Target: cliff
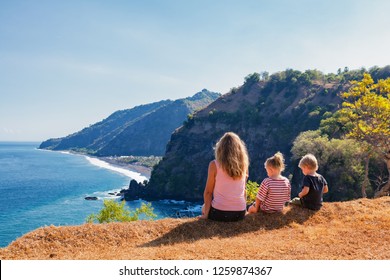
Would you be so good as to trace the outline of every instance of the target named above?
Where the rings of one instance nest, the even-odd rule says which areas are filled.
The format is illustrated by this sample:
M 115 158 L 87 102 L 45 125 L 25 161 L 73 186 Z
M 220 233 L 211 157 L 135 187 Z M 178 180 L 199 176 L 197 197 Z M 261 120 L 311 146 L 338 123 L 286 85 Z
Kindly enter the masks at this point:
M 248 75 L 241 87 L 235 88 L 192 116 L 188 118 L 184 125 L 176 130 L 172 135 L 163 158 L 152 172 L 149 184 L 139 196 L 147 200 L 162 199 L 168 198 L 182 200 L 203 200 L 203 192 L 207 177 L 207 170 L 209 162 L 214 158 L 213 148 L 220 137 L 227 131 L 232 131 L 236 133 L 243 139 L 247 146 L 250 159 L 249 180 L 260 182 L 266 175 L 264 164 L 265 160 L 279 150 L 285 155 L 287 167 L 283 174 L 291 180 L 293 188 L 292 195 L 297 195 L 301 178 L 301 172 L 297 166 L 299 162 L 291 159 L 291 149 L 294 141 L 301 132 L 318 129 L 321 120 L 330 116 L 341 107 L 341 101 L 340 94 L 348 90 L 353 80 L 361 80 L 366 69 L 350 71 L 346 70 L 342 73 L 325 75 L 317 70 L 309 70 L 302 72 L 295 70 L 289 69 L 285 71 L 276 73 L 270 76 L 266 73 Z M 390 77 L 390 65 L 383 68 L 373 67 L 370 72 L 374 79 Z M 337 199 L 345 200 L 345 196 Z
M 328 82 L 315 79 L 309 81 L 296 79 L 297 74 L 284 73 L 282 77 L 278 76 L 272 76 L 267 81 L 257 80 L 251 81 L 249 77 L 244 85 L 224 95 L 204 109 L 199 111 L 182 126 L 173 133 L 167 147 L 166 153 L 163 159 L 153 170 L 149 184 L 145 191 L 143 198 L 150 199 L 168 198 L 190 200 L 202 200 L 204 187 L 206 182 L 208 164 L 214 157 L 213 147 L 220 137 L 227 131 L 232 131 L 236 133 L 243 139 L 247 146 L 250 158 L 249 180 L 259 181 L 266 176 L 263 164 L 265 160 L 279 150 L 286 156 L 287 169 L 284 173 L 287 177 L 297 172 L 296 164 L 290 161 L 292 144 L 297 135 L 303 131 L 317 129 L 324 114 L 335 111 L 341 104 L 339 94 L 347 88 L 348 82 Z
M 187 115 L 208 105 L 221 95 L 204 89 L 191 97 L 175 100 L 166 100 L 115 112 L 107 118 L 80 131 L 65 137 L 56 139 L 50 139 L 42 143 L 39 148 L 43 149 L 58 150 L 74 150 L 80 152 L 85 152 L 96 156 L 133 155 L 138 156 L 163 155 L 168 141 L 172 132 L 186 120 Z
M 57 259 L 61 260 L 72 259 L 90 259 L 94 260 L 111 259 L 136 260 L 159 259 L 292 259 L 304 260 L 319 259 L 336 260 L 340 259 L 349 260 L 390 260 L 390 196 L 376 199 L 361 199 L 347 202 L 325 203 L 322 209 L 317 212 L 294 206 L 286 207 L 283 213 L 268 214 L 260 213 L 248 216 L 242 221 L 234 223 L 224 223 L 196 219 L 166 219 L 155 221 L 140 221 L 127 223 L 89 224 L 77 226 L 51 226 L 38 229 L 27 234 L 18 239 L 5 248 L 0 249 L 0 260 L 17 259 Z

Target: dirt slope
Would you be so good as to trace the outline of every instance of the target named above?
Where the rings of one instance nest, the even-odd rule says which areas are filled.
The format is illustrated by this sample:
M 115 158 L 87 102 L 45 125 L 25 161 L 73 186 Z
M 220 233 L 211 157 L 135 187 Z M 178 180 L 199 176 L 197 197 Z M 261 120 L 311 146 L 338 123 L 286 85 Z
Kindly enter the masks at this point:
M 41 228 L 22 236 L 7 247 L 0 250 L 0 259 L 147 259 L 333 259 L 390 259 L 390 197 L 383 197 L 375 200 L 362 199 L 348 202 L 326 203 L 320 211 L 316 212 L 289 205 L 282 214 L 267 214 L 261 213 L 249 216 L 244 221 L 233 223 L 223 223 L 193 219 L 167 219 L 156 221 L 139 221 L 130 223 L 92 224 L 58 227 L 53 226 Z

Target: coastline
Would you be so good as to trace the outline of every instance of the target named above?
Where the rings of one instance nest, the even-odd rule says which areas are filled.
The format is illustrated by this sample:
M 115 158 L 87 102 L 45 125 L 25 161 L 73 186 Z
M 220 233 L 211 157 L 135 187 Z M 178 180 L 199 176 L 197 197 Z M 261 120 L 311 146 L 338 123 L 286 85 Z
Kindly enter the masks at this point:
M 153 168 L 149 166 L 143 165 L 138 162 L 136 163 L 128 163 L 121 160 L 121 157 L 115 157 L 111 156 L 107 157 L 99 157 L 95 156 L 85 153 L 79 152 L 72 150 L 55 150 L 35 148 L 38 150 L 53 152 L 59 152 L 64 154 L 68 154 L 82 156 L 86 158 L 93 165 L 112 170 L 125 175 L 139 182 L 150 179 L 151 173 Z
M 136 172 L 147 178 L 147 180 L 149 180 L 151 175 L 152 168 L 150 167 L 139 164 L 135 164 L 127 163 L 121 161 L 114 157 L 96 157 L 96 158 L 105 162 L 111 165 L 119 168 L 123 168 L 133 172 Z M 87 155 L 85 156 L 92 157 L 88 155 Z

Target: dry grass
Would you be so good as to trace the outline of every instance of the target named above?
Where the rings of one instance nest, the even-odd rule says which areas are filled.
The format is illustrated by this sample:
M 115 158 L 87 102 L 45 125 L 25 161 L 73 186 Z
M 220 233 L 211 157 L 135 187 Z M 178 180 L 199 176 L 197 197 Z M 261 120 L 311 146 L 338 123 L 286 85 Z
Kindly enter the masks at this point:
M 129 223 L 116 223 L 97 225 L 88 224 L 76 226 L 57 227 L 53 226 L 41 228 L 27 234 L 0 250 L 0 259 L 147 259 L 333 259 L 390 259 L 390 196 L 373 200 L 363 199 L 348 202 L 326 203 L 320 211 L 316 212 L 294 206 L 287 207 L 282 214 L 267 214 L 261 213 L 249 216 L 244 221 L 233 223 L 224 223 L 192 219 L 167 219 L 156 221 L 140 221 Z

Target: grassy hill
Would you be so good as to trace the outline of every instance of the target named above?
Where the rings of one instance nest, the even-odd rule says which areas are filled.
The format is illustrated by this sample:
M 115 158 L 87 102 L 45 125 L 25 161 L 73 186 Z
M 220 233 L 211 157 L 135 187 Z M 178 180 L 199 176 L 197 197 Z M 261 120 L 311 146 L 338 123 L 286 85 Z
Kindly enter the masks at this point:
M 46 227 L 35 230 L 16 240 L 7 247 L 0 250 L 1 260 L 12 259 L 139 259 L 296 259 L 300 260 L 309 259 L 390 259 L 390 196 L 376 199 L 362 199 L 345 202 L 325 203 L 322 209 L 316 212 L 294 206 L 286 207 L 282 214 L 268 214 L 260 213 L 245 217 L 244 221 L 229 224 L 194 218 L 190 219 L 166 219 L 155 221 L 140 221 L 128 223 L 94 224 L 87 224 L 79 226 Z

